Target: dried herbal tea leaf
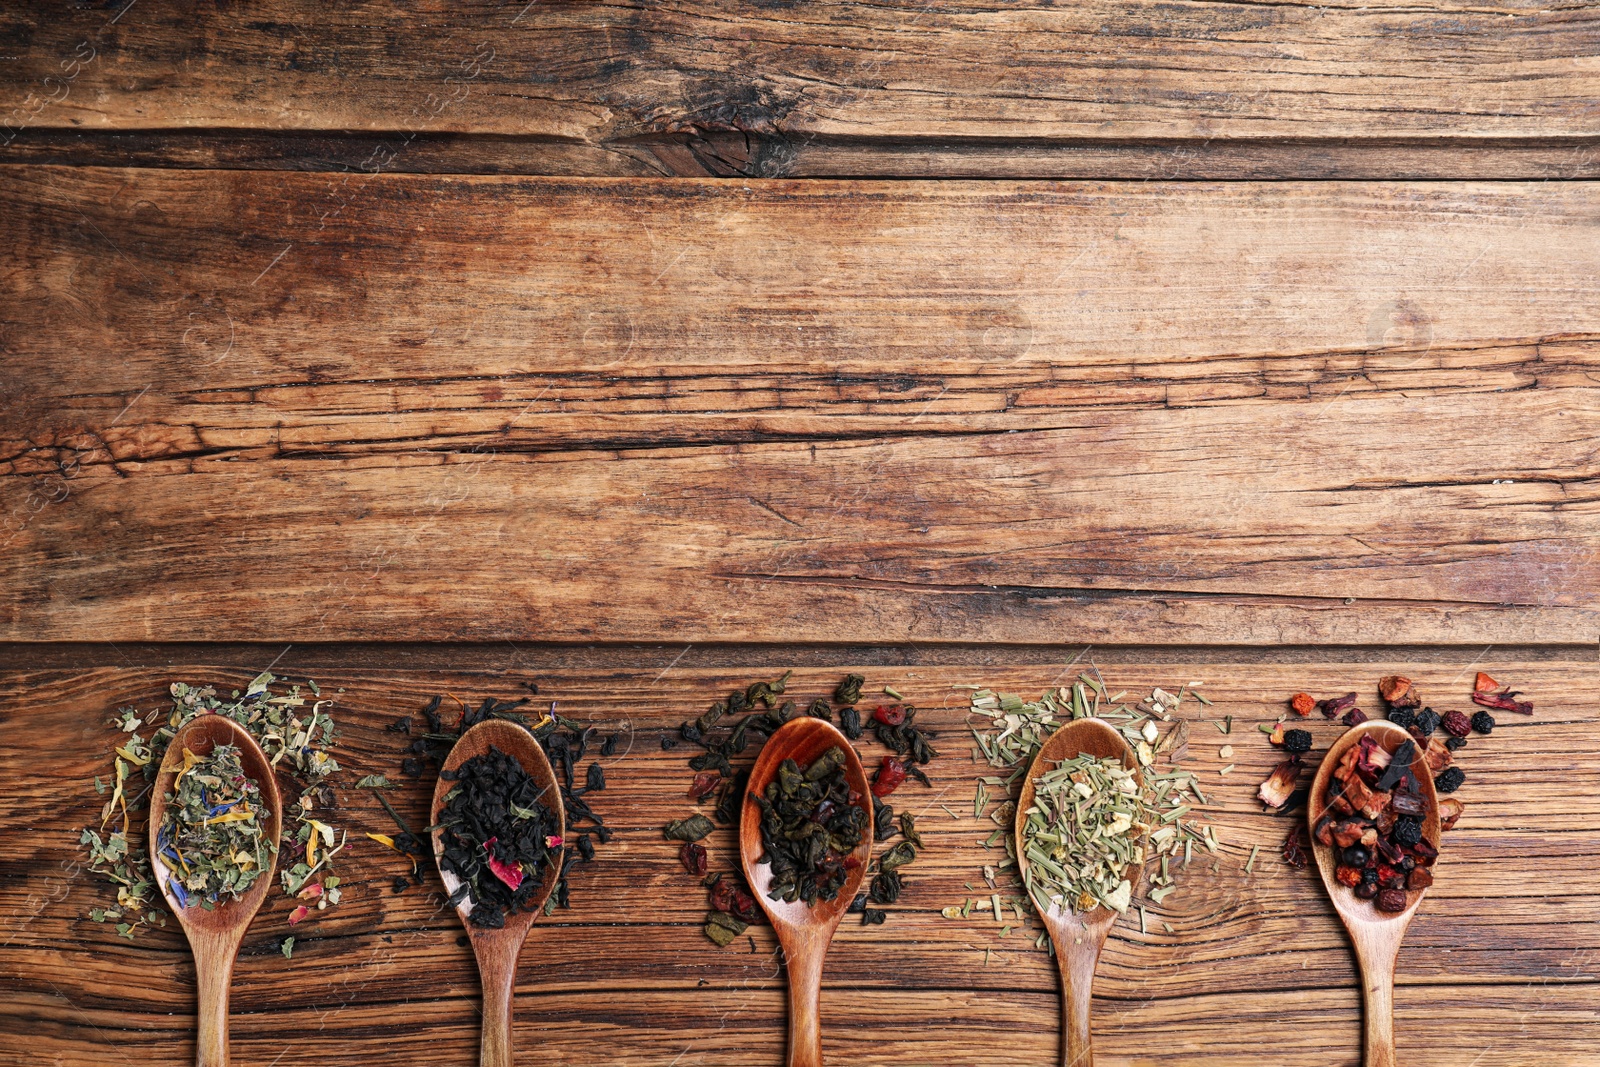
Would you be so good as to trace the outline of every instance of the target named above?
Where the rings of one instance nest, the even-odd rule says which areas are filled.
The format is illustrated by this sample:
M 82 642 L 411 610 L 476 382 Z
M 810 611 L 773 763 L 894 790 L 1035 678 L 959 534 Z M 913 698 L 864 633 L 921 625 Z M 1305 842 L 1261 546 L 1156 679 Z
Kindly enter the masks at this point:
M 1120 759 L 1081 755 L 1058 763 L 1054 769 L 1034 780 L 1034 804 L 1021 813 L 1024 851 L 1028 862 L 1024 878 L 1029 895 L 1042 912 L 1054 906 L 1080 914 L 1105 905 L 1121 913 L 1130 905 L 1133 886 L 1127 875 L 1128 867 L 1141 868 L 1145 859 L 1144 836 L 1152 829 L 1157 817 L 1146 803 L 1137 773 L 1124 768 Z
M 181 906 L 210 908 L 243 895 L 271 864 L 276 845 L 266 840 L 259 785 L 242 771 L 238 747 L 219 744 L 205 757 L 184 749 L 182 767 L 174 780 L 175 791 L 165 795 L 166 810 L 157 834 L 157 850 L 167 885 Z
M 295 895 L 312 873 L 328 877 L 338 847 L 324 850 L 314 864 L 287 862 L 299 857 L 309 837 L 304 824 L 314 814 L 335 806 L 336 797 L 329 779 L 341 768 L 326 750 L 335 743 L 336 728 L 329 712 L 332 699 L 305 700 L 298 685 L 274 692 L 275 676 L 264 671 L 249 682 L 243 694 L 236 690 L 227 698 L 219 696 L 215 688 L 175 682 L 170 685 L 171 709 L 143 714 L 131 707 L 119 708 L 110 722 L 119 733 L 112 755 L 112 773 L 99 827 L 85 830 L 79 840 L 89 854 L 89 868 L 115 886 L 116 906 L 102 909 L 107 919 L 119 920 L 118 932 L 131 940 L 141 925 L 164 925 L 165 913 L 154 906 L 154 878 L 143 845 L 149 792 L 168 746 L 180 727 L 201 714 L 219 714 L 240 724 L 258 741 L 280 779 L 297 782 L 301 793 L 285 804 L 285 818 L 300 824 L 298 837 L 288 833 L 280 844 L 281 886 L 288 895 Z M 319 900 L 319 909 L 337 901 L 330 897 Z M 321 694 L 314 684 L 308 685 L 315 697 Z M 120 826 L 107 831 L 114 818 Z M 143 733 L 153 727 L 147 741 Z
M 792 902 L 799 899 L 809 905 L 836 898 L 848 875 L 853 852 L 862 840 L 869 822 L 865 809 L 851 801 L 851 792 L 845 771 L 846 757 L 842 749 L 834 746 L 803 770 L 792 759 L 783 760 L 777 775 L 762 794 L 754 798 L 761 812 L 760 825 L 764 851 L 758 862 L 771 865 L 770 898 Z
M 1189 724 L 1181 719 L 1173 721 L 1186 695 L 1203 683 L 1190 683 L 1174 693 L 1158 688 L 1136 703 L 1124 702 L 1126 692 L 1109 693 L 1097 671 L 1081 674 L 1075 684 L 1046 691 L 1037 701 L 1027 702 L 1013 694 L 975 687 L 970 702 L 970 716 L 987 723 L 972 725 L 974 759 L 1001 772 L 980 779 L 975 813 L 1001 827 L 984 843 L 991 848 L 1005 847 L 1008 856 L 997 869 L 1015 868 L 1011 835 L 1013 800 L 1020 791 L 1022 780 L 1041 746 L 1062 721 L 1098 716 L 1116 728 L 1134 749 L 1139 760 L 1138 780 L 1144 802 L 1152 814 L 1151 831 L 1145 843 L 1146 858 L 1163 860 L 1161 872 L 1150 881 L 1146 896 L 1158 902 L 1175 884 L 1174 862 L 1185 866 L 1197 848 L 1215 852 L 1217 845 L 1210 828 L 1199 824 L 1194 810 L 1208 803 L 1194 774 L 1177 766 L 1187 753 Z M 1135 878 L 1129 894 L 1139 886 Z
M 491 745 L 488 751 L 463 762 L 455 772 L 441 771 L 441 779 L 458 783 L 446 795 L 438 824 L 443 828 L 440 867 L 461 879 L 448 901 L 453 906 L 470 900 L 470 922 L 484 928 L 503 928 L 507 912 L 534 910 L 532 899 L 543 878 L 543 873 L 559 856 L 563 841 L 556 833 L 556 817 L 543 800 L 543 791 L 515 758 Z

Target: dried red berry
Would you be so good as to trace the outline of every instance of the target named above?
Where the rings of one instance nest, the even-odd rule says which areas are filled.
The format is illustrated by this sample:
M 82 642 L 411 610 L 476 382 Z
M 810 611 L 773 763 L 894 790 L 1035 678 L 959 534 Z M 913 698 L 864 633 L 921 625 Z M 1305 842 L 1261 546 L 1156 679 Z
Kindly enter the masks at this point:
M 1402 889 L 1383 889 L 1377 894 L 1376 905 L 1378 910 L 1388 912 L 1400 912 L 1406 909 L 1406 892 Z
M 899 704 L 890 706 L 878 706 L 873 713 L 873 717 L 877 722 L 890 726 L 898 726 L 903 724 L 905 720 L 905 708 Z
M 697 774 L 688 790 L 688 796 L 697 801 L 703 799 L 714 791 L 722 779 L 721 773 L 714 771 L 707 771 Z
M 1447 733 L 1456 738 L 1465 738 L 1471 731 L 1471 720 L 1461 711 L 1453 710 L 1445 713 L 1440 723 Z
M 708 865 L 708 859 L 707 852 L 704 846 L 698 843 L 686 842 L 680 847 L 679 854 L 680 860 L 687 872 L 698 877 L 706 876 Z
M 1296 826 L 1289 832 L 1283 844 L 1281 854 L 1285 863 L 1296 869 L 1302 869 L 1307 866 L 1308 861 L 1306 852 L 1301 843 L 1302 826 Z
M 871 791 L 873 795 L 880 798 L 890 795 L 906 780 L 907 772 L 904 762 L 894 756 L 885 756 L 873 777 Z
M 1316 702 L 1310 694 L 1302 692 L 1294 695 L 1289 702 L 1291 710 L 1302 717 L 1308 716 L 1315 706 Z

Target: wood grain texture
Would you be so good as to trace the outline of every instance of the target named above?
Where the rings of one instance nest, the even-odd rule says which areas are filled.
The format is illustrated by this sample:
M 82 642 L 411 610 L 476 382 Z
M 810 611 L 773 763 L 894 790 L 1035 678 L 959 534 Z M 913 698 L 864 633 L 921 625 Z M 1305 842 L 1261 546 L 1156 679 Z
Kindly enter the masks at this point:
M 331 183 L 327 176 L 9 168 L 0 216 L 18 232 L 0 330 L 9 365 L 0 471 L 10 476 L 0 633 L 11 640 L 448 639 L 1034 642 L 1062 637 L 1139 643 L 1588 642 L 1595 631 L 1594 455 L 1599 196 L 1588 186 L 965 184 L 608 182 L 395 176 Z M 196 522 L 249 503 L 254 523 Z M 289 591 L 262 613 L 253 587 Z M 470 543 L 489 567 L 452 564 Z M 63 352 L 110 352 L 113 361 L 62 359 Z
M 389 153 L 402 152 L 414 131 L 508 133 L 582 144 L 625 144 L 630 138 L 690 131 L 757 131 L 791 139 L 884 137 L 931 138 L 1169 137 L 1592 136 L 1598 72 L 1594 10 L 1588 3 L 1483 5 L 1451 0 L 1404 8 L 1256 3 L 1160 2 L 1055 4 L 858 3 L 770 4 L 739 0 L 684 6 L 606 3 L 427 2 L 396 10 L 373 0 L 333 7 L 302 0 L 198 9 L 159 0 L 111 8 L 52 3 L 15 7 L 0 25 L 12 61 L 3 66 L 9 128 L 378 130 L 393 134 Z
M 1116 666 L 1106 680 L 1136 692 L 1203 680 L 1213 708 L 1185 703 L 1185 715 L 1235 716 L 1231 735 L 1196 720 L 1189 745 L 1225 848 L 1214 875 L 1200 859 L 1140 932 L 1136 916 L 1116 925 L 1101 962 L 1092 1013 L 1101 1064 L 1347 1065 L 1359 1062 L 1359 996 L 1349 945 L 1312 869 L 1289 870 L 1274 853 L 1297 817 L 1261 814 L 1253 791 L 1277 756 L 1254 726 L 1273 717 L 1290 691 L 1370 693 L 1381 673 L 1407 672 L 1435 708 L 1466 707 L 1474 657 L 1451 663 Z M 1462 823 L 1446 836 L 1436 884 L 1417 916 L 1398 960 L 1395 1025 L 1402 1062 L 1429 1067 L 1471 1062 L 1516 1067 L 1582 1064 L 1592 1047 L 1600 937 L 1591 918 L 1600 895 L 1600 727 L 1594 714 L 1600 671 L 1592 662 L 1497 665 L 1497 675 L 1531 691 L 1538 710 L 1532 720 L 1506 715 L 1491 739 L 1474 738 L 1458 759 L 1468 774 Z M 770 927 L 722 952 L 703 939 L 704 896 L 658 828 L 689 811 L 687 748 L 662 753 L 656 739 L 750 673 L 729 669 L 681 671 L 666 662 L 608 672 L 543 672 L 539 692 L 571 715 L 631 731 L 594 802 L 619 831 L 594 864 L 575 869 L 572 908 L 534 926 L 518 985 L 518 1042 L 562 1062 L 751 1064 L 782 1062 L 784 997 Z M 132 945 L 81 916 L 100 897 L 74 863 L 77 829 L 96 819 L 100 801 L 87 786 L 113 733 L 102 721 L 115 705 L 153 707 L 172 678 L 237 685 L 248 673 L 195 666 L 177 670 L 10 671 L 0 678 L 0 765 L 36 769 L 33 788 L 0 790 L 0 970 L 6 988 L 0 1054 L 7 1062 L 180 1064 L 191 1058 L 193 968 L 177 929 L 150 931 Z M 910 785 L 899 806 L 916 812 L 930 849 L 906 871 L 908 890 L 884 927 L 843 926 L 830 953 L 822 998 L 824 1052 L 841 1063 L 1042 1065 L 1055 1057 L 1056 977 L 1031 925 L 1002 938 L 993 919 L 942 920 L 938 909 L 975 895 L 988 827 L 975 821 L 960 683 L 991 683 L 1032 693 L 1075 674 L 1055 666 L 868 669 L 869 689 L 895 685 L 942 735 L 931 793 Z M 236 1063 L 336 1064 L 375 1041 L 400 1058 L 469 1061 L 477 1040 L 477 975 L 437 884 L 396 897 L 387 884 L 403 863 L 356 834 L 391 826 L 370 795 L 348 791 L 336 821 L 352 830 L 344 904 L 299 928 L 292 962 L 277 954 L 290 903 L 274 895 L 247 936 L 234 981 Z M 394 772 L 403 742 L 383 726 L 442 690 L 470 699 L 511 694 L 533 677 L 522 671 L 351 673 L 319 674 L 325 693 L 339 689 L 343 778 Z M 789 695 L 803 700 L 830 690 L 845 667 L 797 671 Z M 391 797 L 408 819 L 425 818 L 431 782 L 409 781 Z M 723 827 L 710 840 L 714 870 L 738 863 L 734 831 Z M 1321 752 L 1340 730 L 1318 719 L 1309 723 Z M 940 1024 L 906 1026 L 907 1014 Z
M 278 170 L 372 173 L 379 158 L 384 173 L 486 174 L 610 177 L 862 178 L 1176 180 L 1540 180 L 1591 180 L 1600 176 L 1600 139 L 1589 137 L 1522 139 L 1499 138 L 1379 139 L 1256 138 L 1027 141 L 834 140 L 811 137 L 800 140 L 749 131 L 661 134 L 601 145 L 489 134 L 409 133 L 399 153 L 393 135 L 318 131 L 182 130 L 119 131 L 31 128 L 20 131 L 0 152 L 5 163 L 193 169 Z

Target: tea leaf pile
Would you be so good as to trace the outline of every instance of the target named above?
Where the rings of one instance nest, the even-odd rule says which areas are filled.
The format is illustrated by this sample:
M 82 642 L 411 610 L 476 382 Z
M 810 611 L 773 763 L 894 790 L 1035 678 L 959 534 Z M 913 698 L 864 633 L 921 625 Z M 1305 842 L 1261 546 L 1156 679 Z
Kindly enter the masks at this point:
M 344 846 L 334 844 L 335 828 L 317 816 L 337 803 L 331 780 L 340 765 L 325 751 L 336 743 L 336 725 L 327 710 L 335 701 L 324 698 L 314 682 L 306 683 L 312 699 L 304 698 L 298 685 L 274 692 L 275 675 L 263 671 L 241 691 L 221 698 L 214 687 L 173 682 L 169 688 L 172 704 L 143 713 L 132 707 L 120 708 L 110 722 L 119 732 L 107 781 L 97 775 L 93 787 L 106 799 L 98 826 L 83 829 L 79 840 L 89 858 L 88 868 L 115 888 L 115 903 L 91 909 L 88 917 L 97 922 L 115 922 L 118 934 L 131 940 L 142 926 L 165 924 L 165 912 L 155 905 L 153 873 L 145 848 L 149 792 L 171 740 L 185 723 L 202 714 L 220 714 L 244 726 L 255 738 L 279 776 L 301 786 L 297 797 L 285 805 L 285 818 L 297 826 L 281 846 L 280 884 L 284 892 L 323 909 L 340 902 L 339 878 L 331 873 L 332 860 Z
M 242 771 L 238 747 L 218 744 L 208 756 L 199 757 L 185 748 L 183 764 L 174 782 L 175 792 L 166 795 L 166 809 L 157 840 L 158 856 L 173 896 L 185 907 L 201 906 L 209 910 L 224 899 L 238 899 L 264 873 L 277 846 L 266 839 L 259 785 Z

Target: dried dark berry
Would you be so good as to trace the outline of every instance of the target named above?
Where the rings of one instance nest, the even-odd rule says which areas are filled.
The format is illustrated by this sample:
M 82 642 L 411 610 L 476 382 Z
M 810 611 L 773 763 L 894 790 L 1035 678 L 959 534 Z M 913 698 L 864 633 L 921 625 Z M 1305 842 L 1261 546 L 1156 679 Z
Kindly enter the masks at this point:
M 1353 845 L 1343 849 L 1342 860 L 1344 864 L 1353 867 L 1365 867 L 1371 857 L 1370 851 L 1359 845 Z
M 1356 896 L 1362 899 L 1370 900 L 1376 897 L 1379 892 L 1378 884 L 1375 879 L 1371 881 L 1364 881 L 1354 889 Z
M 1416 844 L 1422 837 L 1420 820 L 1416 817 L 1410 816 L 1404 816 L 1397 820 L 1391 834 L 1393 841 L 1402 846 L 1411 846 Z
M 1312 736 L 1309 731 L 1298 729 L 1290 729 L 1283 732 L 1283 747 L 1291 754 L 1305 753 L 1311 749 L 1313 741 Z
M 1472 729 L 1480 734 L 1489 735 L 1495 727 L 1495 719 L 1486 711 L 1478 711 L 1472 717 L 1470 723 Z
M 1388 720 L 1405 729 L 1410 729 L 1416 720 L 1416 714 L 1409 708 L 1393 708 L 1388 713 Z
M 1453 752 L 1465 747 L 1468 740 L 1464 737 L 1458 737 L 1452 736 L 1445 741 L 1445 745 L 1448 750 Z
M 1459 767 L 1448 767 L 1435 777 L 1435 787 L 1438 792 L 1447 794 L 1455 791 L 1465 782 L 1465 774 Z
M 1406 904 L 1406 892 L 1402 889 L 1383 889 L 1377 894 L 1376 903 L 1378 910 L 1388 912 L 1400 912 L 1405 910 Z
M 1415 729 L 1424 737 L 1431 736 L 1441 723 L 1441 717 L 1430 708 L 1425 708 L 1415 715 L 1414 724 Z

